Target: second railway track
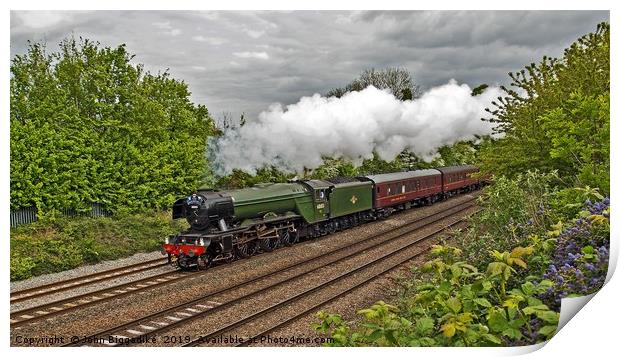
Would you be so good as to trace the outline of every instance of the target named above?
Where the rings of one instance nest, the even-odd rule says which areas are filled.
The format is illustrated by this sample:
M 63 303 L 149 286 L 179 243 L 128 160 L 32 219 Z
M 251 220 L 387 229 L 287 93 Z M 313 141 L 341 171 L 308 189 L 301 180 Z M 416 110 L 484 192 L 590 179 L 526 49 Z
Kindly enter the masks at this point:
M 196 277 L 199 273 L 174 271 L 169 271 L 134 281 L 101 289 L 91 292 L 58 300 L 48 303 L 12 312 L 10 315 L 10 327 L 13 328 L 61 314 L 115 298 L 121 296 L 139 292 L 159 286 L 166 285 L 181 280 L 191 279 Z

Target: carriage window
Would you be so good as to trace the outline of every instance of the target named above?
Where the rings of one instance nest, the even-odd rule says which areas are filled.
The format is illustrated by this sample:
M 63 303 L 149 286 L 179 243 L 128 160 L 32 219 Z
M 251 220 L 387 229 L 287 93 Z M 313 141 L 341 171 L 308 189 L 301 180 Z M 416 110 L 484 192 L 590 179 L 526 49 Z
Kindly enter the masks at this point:
M 401 192 L 401 193 L 405 193 L 405 185 L 402 185 Z
M 390 194 L 391 193 L 391 189 L 388 185 L 387 193 Z
M 319 195 L 320 199 L 324 199 L 325 197 L 325 193 L 322 189 L 320 192 L 319 190 Z

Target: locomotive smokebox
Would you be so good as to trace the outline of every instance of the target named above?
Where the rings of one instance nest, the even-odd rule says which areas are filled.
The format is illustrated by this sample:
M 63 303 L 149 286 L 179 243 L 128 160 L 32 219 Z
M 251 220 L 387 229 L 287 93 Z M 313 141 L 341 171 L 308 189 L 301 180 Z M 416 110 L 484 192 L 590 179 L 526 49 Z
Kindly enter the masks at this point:
M 201 190 L 187 197 L 177 200 L 173 206 L 173 219 L 185 218 L 192 228 L 196 230 L 205 230 L 209 228 L 217 229 L 218 225 L 231 220 L 234 213 L 233 200 L 229 195 L 215 190 Z

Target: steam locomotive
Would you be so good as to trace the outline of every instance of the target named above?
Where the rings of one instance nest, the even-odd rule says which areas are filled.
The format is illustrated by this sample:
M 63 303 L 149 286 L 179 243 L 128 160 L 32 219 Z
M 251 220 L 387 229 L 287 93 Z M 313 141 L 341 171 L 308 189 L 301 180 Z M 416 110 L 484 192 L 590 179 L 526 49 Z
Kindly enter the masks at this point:
M 384 218 L 397 211 L 445 199 L 453 195 L 478 189 L 486 182 L 476 174 L 480 169 L 470 165 L 457 166 L 355 177 L 320 180 L 302 180 L 285 183 L 261 183 L 248 188 L 224 191 L 202 188 L 188 196 L 177 200 L 173 205 L 173 219 L 186 219 L 190 226 L 188 230 L 167 238 L 163 245 L 163 254 L 167 254 L 169 262 L 184 270 L 205 268 L 214 264 L 248 257 L 261 252 L 269 252 L 281 246 L 289 246 L 303 239 L 314 238 L 359 225 L 368 221 Z

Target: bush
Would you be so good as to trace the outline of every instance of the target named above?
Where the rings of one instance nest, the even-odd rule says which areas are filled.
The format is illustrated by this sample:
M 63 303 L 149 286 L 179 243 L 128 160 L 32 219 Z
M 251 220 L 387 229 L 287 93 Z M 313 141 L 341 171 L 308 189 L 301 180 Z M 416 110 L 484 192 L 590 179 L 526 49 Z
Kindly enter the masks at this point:
M 165 212 L 93 218 L 86 217 L 70 218 L 60 218 L 40 221 L 11 230 L 11 280 L 19 280 L 38 275 L 62 271 L 80 266 L 128 256 L 140 252 L 148 252 L 158 249 L 164 238 L 181 230 L 185 227 L 184 223 L 171 220 L 169 213 Z
M 503 251 L 519 245 L 525 245 L 530 244 L 525 241 L 529 234 L 544 233 L 553 223 L 549 216 L 549 200 L 556 193 L 551 184 L 559 179 L 555 172 L 547 173 L 542 173 L 538 171 L 528 171 L 527 173 L 520 175 L 513 179 L 502 176 L 494 178 L 492 185 L 487 187 L 479 200 L 479 205 L 484 209 L 470 220 L 470 228 L 455 237 L 455 245 L 463 249 L 465 261 L 477 262 L 483 266 L 491 260 L 487 252 L 492 249 Z
M 360 311 L 362 322 L 358 328 L 354 328 L 338 315 L 321 312 L 317 315 L 321 321 L 313 326 L 318 331 L 329 334 L 335 341 L 330 345 L 347 346 L 497 346 L 507 344 L 526 344 L 534 335 L 538 339 L 544 339 L 554 334 L 560 314 L 553 311 L 535 296 L 546 291 L 553 283 L 547 279 L 537 282 L 527 281 L 510 290 L 506 288 L 514 278 L 516 270 L 526 268 L 525 257 L 533 253 L 533 247 L 516 247 L 510 252 L 492 252 L 493 262 L 489 263 L 485 272 L 480 272 L 476 267 L 458 259 L 461 253 L 459 249 L 435 245 L 432 250 L 433 260 L 425 264 L 424 269 L 433 273 L 426 283 L 418 285 L 410 297 L 402 301 L 399 308 L 380 301 L 371 307 Z
M 472 246 L 490 253 L 487 258 L 480 260 L 462 260 L 463 256 L 479 256 L 480 252 L 464 254 L 458 247 L 434 246 L 431 252 L 434 259 L 426 263 L 422 269 L 414 268 L 414 277 L 406 282 L 398 307 L 379 302 L 369 308 L 359 311 L 363 321 L 357 326 L 344 320 L 341 316 L 323 312 L 317 315 L 320 322 L 313 325 L 316 330 L 330 335 L 335 341 L 330 345 L 349 346 L 478 346 L 535 344 L 549 338 L 554 334 L 559 317 L 560 299 L 569 296 L 579 296 L 596 292 L 604 283 L 609 257 L 609 198 L 596 202 L 586 202 L 584 210 L 568 224 L 560 222 L 549 226 L 549 230 L 536 234 L 542 227 L 536 227 L 530 218 L 526 226 L 517 230 L 509 229 L 515 240 L 523 244 L 508 251 L 489 250 L 496 242 L 477 242 Z M 549 217 L 560 215 L 552 210 L 546 213 Z M 498 206 L 497 217 L 503 217 L 503 211 Z M 507 181 L 505 187 L 515 187 Z M 478 239 L 483 240 L 486 235 L 480 235 Z M 508 207 L 506 211 L 515 212 Z

